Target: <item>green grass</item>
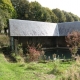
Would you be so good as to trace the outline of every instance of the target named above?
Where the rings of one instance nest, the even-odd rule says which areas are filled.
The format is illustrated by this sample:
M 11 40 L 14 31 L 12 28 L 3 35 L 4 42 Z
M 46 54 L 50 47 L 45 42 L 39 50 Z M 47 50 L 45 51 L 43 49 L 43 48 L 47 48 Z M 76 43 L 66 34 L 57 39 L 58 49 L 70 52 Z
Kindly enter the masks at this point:
M 59 71 L 62 73 L 71 66 L 72 63 L 59 63 L 58 61 L 54 62 L 42 63 L 30 62 L 32 63 L 22 63 L 24 62 L 20 63 L 22 62 L 18 63 L 11 63 L 7 62 L 7 61 L 2 53 L 0 53 L 0 80 L 54 80 L 54 74 L 57 78 L 58 75 L 56 75 L 60 72 Z M 55 68 L 57 70 L 56 73 L 54 72 Z

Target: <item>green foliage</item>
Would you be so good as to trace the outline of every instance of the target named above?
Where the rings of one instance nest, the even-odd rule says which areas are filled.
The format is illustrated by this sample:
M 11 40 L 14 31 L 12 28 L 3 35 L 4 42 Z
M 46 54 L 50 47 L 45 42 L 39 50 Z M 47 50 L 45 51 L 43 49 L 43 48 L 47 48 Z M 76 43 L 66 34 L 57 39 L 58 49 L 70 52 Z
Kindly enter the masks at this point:
M 65 64 L 64 62 L 60 63 L 57 61 L 53 62 L 49 62 L 45 64 L 43 63 L 32 62 L 30 63 L 11 63 L 7 62 L 7 61 L 2 53 L 0 53 L 0 73 L 1 77 L 0 75 L 0 80 L 7 80 L 5 79 L 10 80 L 27 80 L 25 79 L 30 80 L 55 80 L 53 76 L 52 78 L 52 74 L 54 77 L 54 73 L 51 73 L 56 66 L 57 66 L 56 71 L 57 72 L 55 76 L 56 76 L 56 79 L 59 75 L 60 77 L 60 78 L 56 80 L 64 80 L 63 78 L 61 79 L 60 79 L 62 76 L 63 75 L 65 78 L 66 76 L 71 77 L 69 75 L 73 76 L 72 75 L 72 73 L 77 75 L 77 72 L 80 73 L 80 67 L 79 69 L 80 65 L 80 61 L 79 59 L 79 63 L 74 65 L 75 66 L 71 66 L 75 63 L 67 63 Z M 73 80 L 77 80 L 78 79 L 79 80 L 80 79 L 78 76 L 77 79 L 73 79 Z M 58 72 L 63 73 L 61 74 L 58 73 Z M 68 80 L 67 77 L 65 80 Z
M 43 7 L 42 10 L 42 21 L 51 22 L 57 22 L 58 20 L 57 16 L 53 13 L 55 12 L 53 12 L 48 8 Z
M 57 60 L 53 62 L 55 63 L 52 64 L 54 64 L 53 68 L 50 73 L 50 74 L 59 75 L 63 73 L 65 69 L 66 67 L 67 69 L 66 65 L 64 69 L 64 67 L 62 68 L 60 67 L 61 61 Z M 61 64 L 61 66 L 62 66 L 62 65 Z
M 69 22 L 76 21 L 80 21 L 80 18 L 76 15 L 72 14 L 74 13 L 63 11 L 57 8 L 58 9 L 53 9 L 51 10 L 48 8 L 43 7 L 36 1 L 28 3 L 30 2 L 27 0 L 0 0 L 0 33 L 2 29 L 3 31 L 4 28 L 8 28 L 9 24 L 8 25 L 9 19 L 14 18 L 22 19 L 33 20 L 37 21 L 52 22 L 56 23 L 59 22 Z
M 36 2 L 31 2 L 29 6 L 29 18 L 30 20 L 34 20 L 41 21 L 42 12 L 41 8 L 42 8 L 40 4 L 39 3 L 35 1 Z
M 65 22 L 66 20 L 66 18 L 64 14 L 60 9 L 57 8 L 52 10 L 58 18 L 58 22 Z
M 21 62 L 21 58 L 22 60 L 21 56 L 17 55 L 16 57 L 15 55 L 15 58 L 17 62 Z
M 48 22 L 52 22 L 51 17 L 51 15 L 49 13 L 47 8 L 43 7 L 42 10 L 42 21 Z
M 5 29 L 3 28 L 8 27 L 8 20 L 11 18 L 16 18 L 17 15 L 15 10 L 13 6 L 12 5 L 11 1 L 9 0 L 0 0 L 0 30 Z
M 80 78 L 80 70 L 78 66 L 80 66 L 80 59 L 78 63 L 77 61 L 74 65 L 70 65 L 72 66 L 66 70 L 62 75 L 61 80 L 79 80 Z M 80 58 L 80 57 L 79 56 L 79 58 Z
M 79 21 L 79 17 L 78 16 L 73 14 L 74 13 L 69 13 L 72 17 L 74 20 L 75 21 Z
M 22 62 L 22 57 L 19 55 L 15 55 L 15 53 L 11 53 L 11 57 L 14 58 L 15 61 L 18 62 Z
M 23 19 L 32 20 L 37 21 L 52 22 L 56 23 L 59 22 L 68 22 L 75 21 L 79 21 L 80 19 L 79 17 L 75 15 L 70 12 L 63 11 L 57 8 L 58 9 L 54 9 L 50 10 L 49 8 L 43 7 L 40 5 L 41 4 L 36 1 L 28 3 L 30 2 L 27 0 L 11 0 L 12 3 L 15 8 L 16 12 L 17 10 L 18 17 L 16 18 Z
M 66 18 L 66 22 L 70 22 L 74 21 L 74 19 L 70 13 L 68 12 L 63 11 L 63 13 L 64 13 Z
M 5 35 L 0 35 L 0 46 L 3 46 L 1 45 L 5 46 L 9 46 L 9 37 Z
M 71 31 L 73 32 L 69 33 L 65 39 L 67 43 L 67 47 L 68 45 L 70 52 L 71 50 L 71 54 L 76 55 L 77 52 L 79 47 L 80 47 L 80 32 L 78 31 Z
M 29 1 L 27 0 L 11 0 L 12 3 L 16 11 L 18 16 L 17 17 L 17 18 L 22 19 L 28 19 L 29 11 Z

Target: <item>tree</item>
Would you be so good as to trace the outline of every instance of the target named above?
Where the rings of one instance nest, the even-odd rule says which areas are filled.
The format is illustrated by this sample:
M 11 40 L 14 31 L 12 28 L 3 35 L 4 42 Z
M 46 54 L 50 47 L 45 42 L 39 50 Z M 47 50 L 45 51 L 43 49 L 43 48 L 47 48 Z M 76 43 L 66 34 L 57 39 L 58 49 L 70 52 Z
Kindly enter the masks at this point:
M 52 10 L 58 18 L 58 22 L 65 22 L 66 20 L 66 18 L 63 12 L 62 10 L 61 12 L 61 10 L 57 8 Z
M 5 14 L 3 10 L 1 8 L 0 11 L 0 34 L 2 29 L 3 31 L 4 27 L 6 27 L 5 23 L 6 25 L 6 23 L 4 18 L 3 18 Z
M 71 15 L 74 20 L 75 21 L 79 21 L 79 17 L 78 16 L 73 14 L 73 13 L 70 12 L 69 14 Z
M 52 15 L 51 16 L 52 22 L 56 22 L 57 23 L 58 22 L 58 18 L 52 10 Z
M 74 20 L 74 19 L 70 13 L 65 11 L 63 11 L 64 14 L 66 18 L 66 22 L 73 22 Z
M 73 32 L 69 33 L 65 39 L 67 43 L 67 45 L 72 55 L 76 55 L 79 47 L 80 47 L 80 32 L 78 31 L 71 31 Z
M 17 13 L 18 17 L 16 18 L 21 19 L 28 19 L 29 9 L 29 1 L 27 0 L 11 0 L 12 3 Z
M 42 8 L 42 12 L 41 21 L 48 22 L 52 22 L 50 12 L 48 12 L 47 8 L 43 7 Z
M 42 7 L 41 4 L 36 1 L 28 3 L 30 2 L 27 0 L 11 0 L 12 3 L 17 13 L 18 17 L 16 18 L 20 19 L 24 19 L 31 20 L 39 21 L 52 22 L 66 22 L 64 21 L 70 22 L 68 21 L 72 22 L 70 21 L 76 21 L 80 20 L 80 18 L 77 16 L 73 14 L 68 12 L 62 11 L 59 9 L 58 8 L 51 10 L 48 8 Z
M 55 12 L 51 12 L 53 11 L 48 8 L 43 8 L 43 18 L 47 19 L 46 20 L 46 21 L 53 22 L 58 22 L 58 18 L 57 17 L 54 13 Z
M 31 2 L 29 6 L 29 18 L 30 20 L 34 20 L 41 21 L 42 13 L 42 7 L 41 6 L 38 2 L 34 1 L 36 2 Z
M 4 28 L 8 27 L 8 22 L 9 20 L 8 19 L 12 18 L 16 18 L 17 14 L 16 16 L 16 12 L 13 6 L 12 7 L 12 2 L 11 4 L 10 0 L 0 0 L 0 29 L 4 29 Z

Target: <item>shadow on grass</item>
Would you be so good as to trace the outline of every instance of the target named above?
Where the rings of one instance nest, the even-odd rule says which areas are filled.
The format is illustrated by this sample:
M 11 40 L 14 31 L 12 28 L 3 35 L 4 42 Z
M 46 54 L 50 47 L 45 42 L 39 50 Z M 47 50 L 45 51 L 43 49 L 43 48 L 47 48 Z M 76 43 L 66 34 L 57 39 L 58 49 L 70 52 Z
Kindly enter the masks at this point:
M 5 57 L 8 62 L 16 62 L 15 58 L 11 56 L 11 51 L 10 47 L 2 47 L 1 50 L 3 53 Z

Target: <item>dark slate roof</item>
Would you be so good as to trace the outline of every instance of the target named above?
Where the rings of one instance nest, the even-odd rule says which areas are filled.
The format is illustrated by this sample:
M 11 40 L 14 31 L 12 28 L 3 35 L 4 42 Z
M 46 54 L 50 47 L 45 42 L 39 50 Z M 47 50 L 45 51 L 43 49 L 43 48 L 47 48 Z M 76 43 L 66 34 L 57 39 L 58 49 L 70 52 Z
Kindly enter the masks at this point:
M 80 22 L 76 21 L 77 22 L 70 22 L 58 23 L 59 35 L 60 36 L 67 36 L 67 34 L 73 31 L 80 31 Z
M 76 22 L 78 21 L 74 22 L 70 22 L 58 23 L 53 23 L 43 22 L 35 21 L 23 20 L 11 19 L 9 20 L 10 32 L 10 36 L 67 36 L 68 33 L 75 30 L 80 31 L 80 22 Z
M 10 36 L 59 36 L 59 34 L 58 31 L 59 33 L 57 23 L 53 23 L 43 22 L 33 21 L 25 20 L 21 20 L 11 19 L 9 20 L 10 30 Z

